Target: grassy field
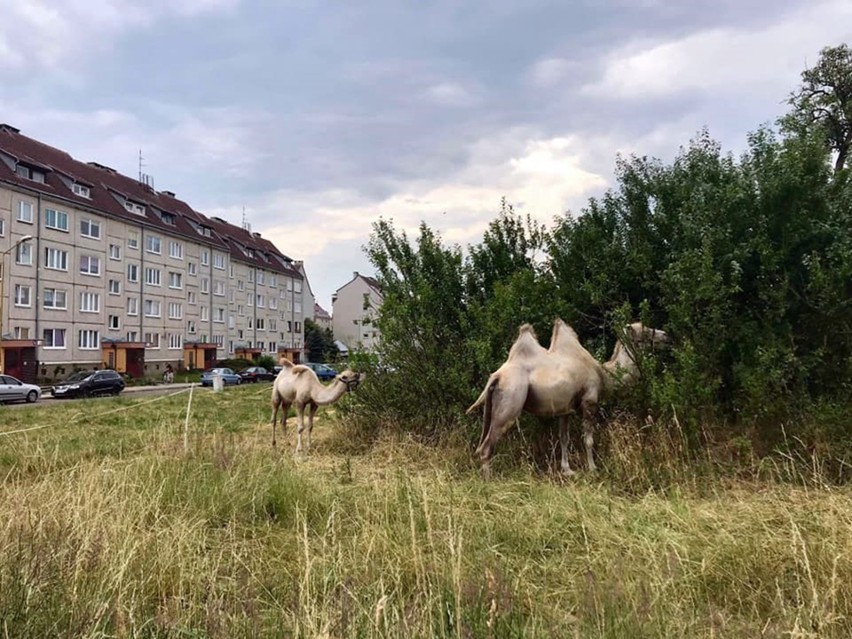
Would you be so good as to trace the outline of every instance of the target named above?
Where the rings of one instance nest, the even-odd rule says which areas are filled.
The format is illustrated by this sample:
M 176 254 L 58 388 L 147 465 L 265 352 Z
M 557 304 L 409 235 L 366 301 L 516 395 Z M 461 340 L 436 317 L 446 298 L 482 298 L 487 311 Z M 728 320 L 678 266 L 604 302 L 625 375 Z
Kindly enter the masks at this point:
M 666 489 L 627 489 L 615 478 L 642 473 L 642 459 L 624 453 L 636 444 L 629 432 L 613 434 L 601 474 L 566 482 L 552 475 L 504 463 L 494 480 L 484 483 L 464 446 L 429 447 L 387 435 L 368 448 L 347 443 L 347 425 L 319 419 L 311 455 L 294 459 L 293 418 L 283 446 L 271 449 L 267 388 L 248 385 L 219 394 L 196 389 L 184 440 L 188 393 L 156 399 L 126 397 L 0 411 L 0 635 L 7 637 L 661 637 L 852 637 L 852 508 L 849 489 L 821 484 L 817 469 L 796 483 L 778 481 L 781 472 L 746 481 L 671 465 Z

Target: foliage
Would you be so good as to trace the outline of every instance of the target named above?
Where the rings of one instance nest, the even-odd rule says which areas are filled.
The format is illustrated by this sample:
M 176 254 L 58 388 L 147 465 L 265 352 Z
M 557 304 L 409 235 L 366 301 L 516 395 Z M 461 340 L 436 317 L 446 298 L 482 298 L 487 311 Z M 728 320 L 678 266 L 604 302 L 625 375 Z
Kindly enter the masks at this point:
M 255 365 L 265 368 L 268 371 L 272 371 L 277 364 L 276 360 L 270 355 L 261 355 L 256 361 Z
M 323 329 L 317 323 L 310 319 L 306 319 L 304 323 L 305 337 L 305 344 L 307 351 L 308 362 L 323 362 L 330 361 L 337 353 L 337 349 L 334 343 L 333 335 L 331 330 L 327 328 Z
M 797 130 L 783 124 L 780 136 L 767 126 L 752 133 L 742 157 L 729 155 L 703 130 L 668 164 L 645 157 L 618 158 L 616 186 L 600 198 L 591 200 L 580 216 L 565 215 L 548 228 L 516 213 L 505 201 L 480 243 L 463 249 L 445 245 L 437 232 L 422 223 L 414 240 L 385 220 L 376 224 L 367 249 L 386 298 L 377 321 L 383 334 L 379 364 L 361 408 L 378 422 L 384 420 L 427 436 L 465 424 L 471 435 L 477 426 L 460 417 L 504 358 L 521 322 L 533 323 L 545 347 L 553 318 L 559 315 L 573 326 L 587 348 L 601 360 L 610 354 L 618 327 L 637 318 L 668 331 L 676 341 L 672 351 L 649 360 L 649 373 L 626 405 L 641 413 L 678 417 L 693 444 L 707 419 L 716 424 L 778 423 L 799 406 L 821 401 L 849 403 L 852 390 L 852 184 L 846 171 L 832 171 L 831 148 L 826 147 L 820 122 L 800 120 Z M 823 51 L 823 62 L 844 52 Z
M 802 85 L 790 98 L 789 102 L 793 106 L 793 110 L 782 122 L 788 130 L 800 133 L 807 133 L 815 129 L 828 148 L 835 152 L 835 170 L 844 169 L 852 143 L 852 51 L 846 43 L 835 47 L 827 47 L 822 50 L 817 64 L 802 73 Z

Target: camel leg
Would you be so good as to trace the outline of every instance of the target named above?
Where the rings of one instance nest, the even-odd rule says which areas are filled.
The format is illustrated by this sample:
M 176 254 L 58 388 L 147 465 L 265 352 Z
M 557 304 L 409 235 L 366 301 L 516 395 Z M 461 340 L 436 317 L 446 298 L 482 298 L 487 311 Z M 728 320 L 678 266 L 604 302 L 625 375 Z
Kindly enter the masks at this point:
M 491 470 L 490 464 L 496 444 L 505 434 L 521 414 L 525 395 L 514 406 L 506 402 L 510 397 L 497 389 L 493 394 L 493 408 L 487 428 L 487 433 L 478 450 L 482 464 L 483 475 L 486 479 L 490 477 Z
M 558 418 L 561 453 L 561 471 L 565 476 L 572 476 L 576 473 L 570 467 L 568 456 L 568 447 L 570 439 L 570 415 L 560 415 Z
M 310 451 L 311 444 L 311 440 L 313 424 L 313 420 L 318 408 L 318 405 L 312 402 L 308 408 L 308 422 L 307 433 L 306 450 Z
M 304 406 L 297 404 L 296 408 L 297 412 L 298 422 L 298 431 L 296 453 L 302 452 L 302 434 L 305 426 L 304 421 Z
M 272 446 L 275 447 L 276 445 L 276 426 L 277 416 L 279 408 L 281 402 L 280 397 L 275 393 L 272 398 L 272 405 L 273 409 L 272 418 Z
M 594 437 L 594 432 L 597 406 L 595 402 L 583 402 L 583 422 L 584 442 L 586 450 L 587 462 L 589 471 L 596 471 L 597 467 L 594 461 L 593 455 Z

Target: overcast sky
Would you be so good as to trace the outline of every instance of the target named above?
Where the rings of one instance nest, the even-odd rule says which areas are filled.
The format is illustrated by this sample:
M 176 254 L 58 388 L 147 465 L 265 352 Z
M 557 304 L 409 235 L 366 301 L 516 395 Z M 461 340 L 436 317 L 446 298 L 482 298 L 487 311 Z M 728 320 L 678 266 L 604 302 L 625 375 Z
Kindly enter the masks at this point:
M 0 120 L 81 160 L 99 162 L 136 177 L 139 149 L 158 190 L 171 190 L 199 211 L 240 224 L 244 207 L 250 224 L 292 258 L 304 260 L 318 302 L 331 311 L 330 294 L 349 280 L 353 270 L 373 273 L 362 249 L 378 216 L 393 219 L 399 228 L 414 230 L 422 219 L 441 232 L 445 240 L 463 245 L 478 241 L 504 195 L 518 210 L 548 221 L 568 210 L 577 214 L 586 202 L 612 184 L 616 153 L 636 153 L 669 159 L 705 125 L 726 150 L 742 151 L 747 133 L 788 110 L 785 100 L 822 47 L 852 41 L 852 1 L 718 0 L 714 2 L 637 0 L 469 0 L 329 2 L 305 0 L 0 0 Z

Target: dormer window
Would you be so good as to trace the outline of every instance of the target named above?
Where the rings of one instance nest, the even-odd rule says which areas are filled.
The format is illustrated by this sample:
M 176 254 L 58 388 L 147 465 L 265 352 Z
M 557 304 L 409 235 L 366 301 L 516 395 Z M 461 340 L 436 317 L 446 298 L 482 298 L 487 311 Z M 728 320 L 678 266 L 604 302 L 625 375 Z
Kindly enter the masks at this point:
M 20 177 L 40 183 L 45 183 L 45 172 L 19 163 L 16 168 L 16 174 Z
M 170 213 L 164 212 L 161 214 L 161 218 L 164 223 L 174 226 L 175 224 L 175 216 Z
M 77 183 L 72 184 L 72 190 L 75 195 L 85 198 L 90 199 L 90 189 L 88 186 Z
M 206 237 L 211 237 L 212 235 L 212 229 L 211 227 L 202 225 L 198 228 L 198 232 L 202 235 Z
M 144 216 L 145 214 L 145 207 L 129 200 L 125 200 L 125 207 L 128 211 L 137 215 Z

